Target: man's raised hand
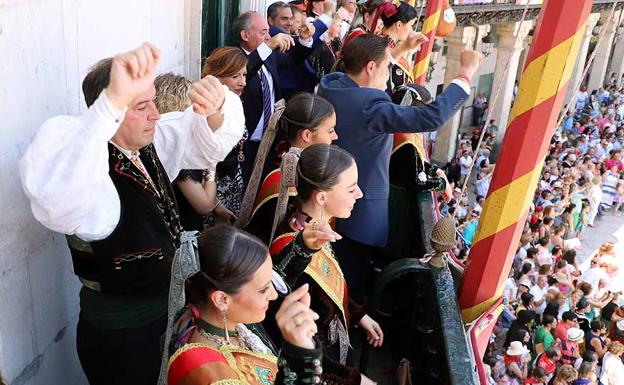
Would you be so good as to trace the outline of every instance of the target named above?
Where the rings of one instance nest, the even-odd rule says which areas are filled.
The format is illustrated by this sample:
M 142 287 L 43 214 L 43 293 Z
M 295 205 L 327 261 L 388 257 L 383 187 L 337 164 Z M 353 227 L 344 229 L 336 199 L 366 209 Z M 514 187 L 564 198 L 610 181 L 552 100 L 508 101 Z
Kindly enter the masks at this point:
M 146 42 L 136 49 L 116 55 L 113 59 L 111 68 L 110 81 L 106 91 L 108 98 L 117 108 L 122 109 L 126 108 L 134 99 L 148 90 L 153 84 L 156 74 L 156 69 L 160 60 L 160 52 L 154 45 Z
M 225 97 L 224 87 L 216 77 L 209 75 L 193 83 L 190 91 L 189 92 L 189 97 L 193 106 L 194 112 L 203 115 L 210 116 L 220 111 L 224 103 Z
M 285 52 L 289 50 L 293 46 L 295 45 L 294 39 L 289 35 L 285 33 L 278 33 L 266 42 L 267 46 L 272 50 L 277 50 L 281 52 Z
M 306 22 L 300 27 L 299 31 L 299 35 L 300 39 L 305 40 L 312 38 L 315 32 L 315 27 L 311 24 Z

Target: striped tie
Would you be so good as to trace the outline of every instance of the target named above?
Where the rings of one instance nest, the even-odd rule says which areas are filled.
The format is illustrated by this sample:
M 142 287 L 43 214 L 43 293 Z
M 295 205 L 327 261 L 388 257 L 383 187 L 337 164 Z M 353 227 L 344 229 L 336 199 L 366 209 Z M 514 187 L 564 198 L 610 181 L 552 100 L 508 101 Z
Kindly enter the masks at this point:
M 272 112 L 271 91 L 266 77 L 262 68 L 259 71 L 259 77 L 261 82 L 263 98 L 263 114 L 264 118 L 263 122 L 262 133 L 264 133 L 268 125 Z

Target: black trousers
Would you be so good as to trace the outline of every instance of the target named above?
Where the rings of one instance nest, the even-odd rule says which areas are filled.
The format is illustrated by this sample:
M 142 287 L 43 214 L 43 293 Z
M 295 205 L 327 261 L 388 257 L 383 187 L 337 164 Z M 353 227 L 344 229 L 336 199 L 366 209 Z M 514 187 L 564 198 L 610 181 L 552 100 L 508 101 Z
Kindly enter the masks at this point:
M 156 385 L 158 378 L 162 356 L 161 351 L 161 337 L 166 330 L 167 322 L 167 315 L 139 328 L 119 330 L 103 330 L 96 328 L 80 316 L 77 328 L 77 351 L 81 365 L 90 385 Z

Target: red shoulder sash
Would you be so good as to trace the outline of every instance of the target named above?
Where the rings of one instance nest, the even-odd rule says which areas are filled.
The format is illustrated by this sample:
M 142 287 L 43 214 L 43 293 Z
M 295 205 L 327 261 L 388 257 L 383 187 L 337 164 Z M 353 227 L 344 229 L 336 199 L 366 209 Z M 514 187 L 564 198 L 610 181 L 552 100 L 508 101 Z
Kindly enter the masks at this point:
M 171 357 L 168 370 L 167 381 L 168 385 L 176 385 L 187 375 L 193 370 L 207 364 L 218 364 L 220 363 L 228 365 L 226 358 L 219 352 L 203 344 L 187 344 L 182 347 Z

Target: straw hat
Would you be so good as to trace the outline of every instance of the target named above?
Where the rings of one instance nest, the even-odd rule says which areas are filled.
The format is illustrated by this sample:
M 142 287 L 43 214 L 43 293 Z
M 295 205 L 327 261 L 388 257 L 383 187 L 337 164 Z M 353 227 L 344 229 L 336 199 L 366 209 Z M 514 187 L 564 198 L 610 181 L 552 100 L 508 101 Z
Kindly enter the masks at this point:
M 584 338 L 584 331 L 578 328 L 569 328 L 567 331 L 567 339 L 573 342 L 579 342 L 583 340 Z
M 519 341 L 514 341 L 512 342 L 511 342 L 506 354 L 512 356 L 520 356 L 525 354 L 529 352 L 529 350 Z

